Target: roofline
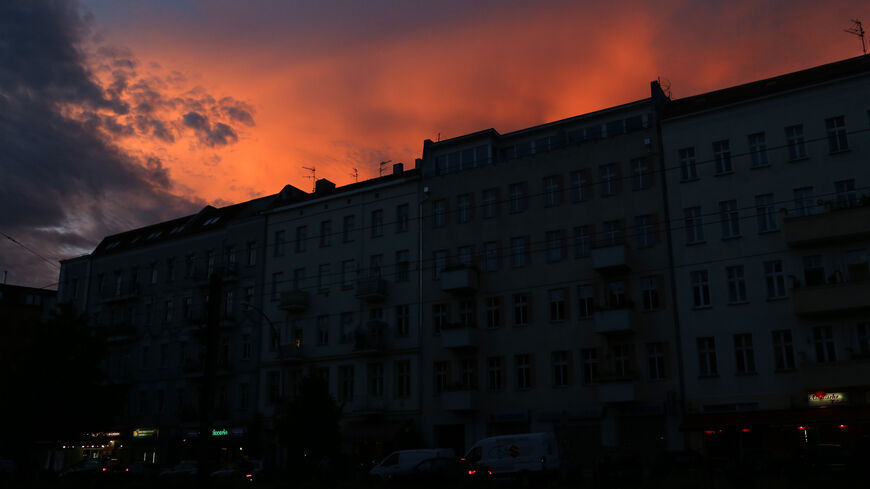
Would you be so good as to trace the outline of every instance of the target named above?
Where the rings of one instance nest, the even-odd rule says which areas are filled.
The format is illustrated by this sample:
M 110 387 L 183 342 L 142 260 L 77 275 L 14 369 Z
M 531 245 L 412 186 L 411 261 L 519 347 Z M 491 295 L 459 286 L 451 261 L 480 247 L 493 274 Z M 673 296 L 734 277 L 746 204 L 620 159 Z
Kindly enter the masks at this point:
M 281 212 L 327 201 L 337 198 L 341 198 L 362 193 L 367 191 L 399 185 L 408 181 L 419 177 L 419 170 L 415 168 L 416 169 L 406 170 L 399 174 L 393 174 L 364 181 L 336 188 L 325 195 L 319 196 L 316 194 L 307 194 L 313 197 L 262 211 L 261 213 L 265 215 Z M 377 182 L 378 180 L 390 178 L 389 180 Z

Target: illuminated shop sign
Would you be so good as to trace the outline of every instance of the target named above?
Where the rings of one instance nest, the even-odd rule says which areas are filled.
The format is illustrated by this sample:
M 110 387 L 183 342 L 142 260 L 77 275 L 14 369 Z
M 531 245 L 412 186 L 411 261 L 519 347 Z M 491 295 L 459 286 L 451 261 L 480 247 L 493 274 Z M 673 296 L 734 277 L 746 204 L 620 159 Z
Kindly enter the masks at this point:
M 226 436 L 230 435 L 228 429 L 223 428 L 221 429 L 213 429 L 212 432 L 212 436 L 217 437 Z
M 141 428 L 133 431 L 133 438 L 146 438 L 153 437 L 157 436 L 158 430 L 153 428 Z
M 847 397 L 846 393 L 840 392 L 827 392 L 820 390 L 815 392 L 808 394 L 808 402 L 811 407 L 815 407 L 843 403 L 847 401 Z

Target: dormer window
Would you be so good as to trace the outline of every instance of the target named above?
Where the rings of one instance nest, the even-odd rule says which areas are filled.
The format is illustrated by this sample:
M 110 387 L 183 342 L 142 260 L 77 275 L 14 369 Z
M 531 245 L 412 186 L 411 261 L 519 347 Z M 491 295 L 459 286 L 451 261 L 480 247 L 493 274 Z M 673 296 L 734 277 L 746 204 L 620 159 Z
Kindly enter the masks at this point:
M 220 216 L 218 216 L 210 218 L 203 223 L 203 227 L 208 226 L 217 222 L 220 218 Z
M 106 250 L 110 250 L 115 248 L 119 246 L 120 242 L 118 241 L 114 241 L 116 242 L 113 242 L 108 245 L 107 244 Z
M 149 240 L 155 239 L 155 238 L 159 237 L 162 233 L 162 231 L 154 231 L 156 232 L 152 232 L 147 238 Z
M 184 227 L 183 225 L 180 225 L 175 227 L 170 231 L 169 235 L 170 234 L 175 234 L 181 231 Z

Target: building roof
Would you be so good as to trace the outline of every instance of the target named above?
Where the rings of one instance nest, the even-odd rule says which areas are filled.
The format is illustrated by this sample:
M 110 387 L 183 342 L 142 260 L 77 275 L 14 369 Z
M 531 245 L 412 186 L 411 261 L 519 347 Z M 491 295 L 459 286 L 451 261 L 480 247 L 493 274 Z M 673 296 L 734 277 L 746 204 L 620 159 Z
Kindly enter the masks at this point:
M 269 205 L 265 211 L 269 211 L 290 205 L 302 204 L 309 201 L 318 200 L 327 197 L 338 197 L 346 193 L 359 191 L 371 187 L 378 186 L 403 179 L 414 178 L 418 176 L 419 170 L 415 168 L 413 169 L 404 169 L 399 172 L 395 172 L 379 177 L 369 179 L 359 182 L 338 187 L 333 187 L 331 182 L 324 179 L 318 180 L 318 184 L 326 181 L 326 185 L 314 192 L 308 193 L 300 191 L 301 194 L 281 192 Z
M 799 71 L 688 97 L 672 100 L 665 105 L 664 112 L 664 119 L 676 117 L 759 98 L 766 97 L 784 92 L 811 86 L 857 75 L 870 73 L 870 55 L 860 56 Z

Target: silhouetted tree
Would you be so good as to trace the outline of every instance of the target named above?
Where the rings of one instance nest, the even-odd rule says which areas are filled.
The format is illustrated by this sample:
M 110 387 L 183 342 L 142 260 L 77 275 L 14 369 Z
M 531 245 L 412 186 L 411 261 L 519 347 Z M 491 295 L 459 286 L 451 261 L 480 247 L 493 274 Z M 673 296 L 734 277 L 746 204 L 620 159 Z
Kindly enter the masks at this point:
M 306 467 L 312 469 L 326 457 L 333 459 L 338 455 L 340 446 L 340 424 L 341 408 L 329 394 L 326 382 L 319 375 L 307 375 L 302 379 L 297 396 L 293 397 L 283 408 L 276 421 L 276 430 L 280 441 L 287 449 L 290 458 L 289 462 L 292 468 Z

